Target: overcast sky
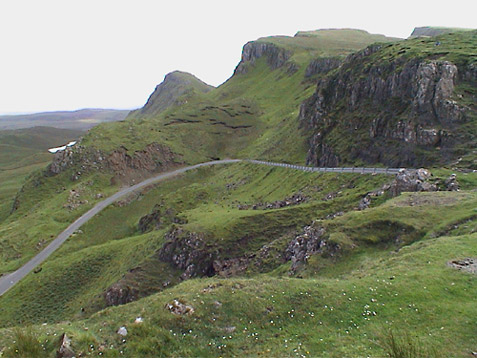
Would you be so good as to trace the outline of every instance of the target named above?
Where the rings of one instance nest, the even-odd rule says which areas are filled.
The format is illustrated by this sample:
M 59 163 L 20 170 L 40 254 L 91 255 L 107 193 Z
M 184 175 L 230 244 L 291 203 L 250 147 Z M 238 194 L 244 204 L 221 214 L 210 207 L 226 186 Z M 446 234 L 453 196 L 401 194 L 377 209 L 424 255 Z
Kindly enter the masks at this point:
M 390 36 L 407 37 L 415 26 L 477 27 L 477 5 L 475 0 L 431 1 L 407 0 L 381 1 L 257 0 L 168 0 L 164 1 L 132 0 L 128 1 L 114 0 L 0 0 L 0 113 L 70 110 L 88 107 L 117 108 L 132 108 L 142 106 L 156 85 L 161 82 L 166 74 L 176 69 L 192 73 L 209 84 L 218 85 L 230 77 L 240 58 L 242 46 L 248 41 L 271 35 L 293 35 L 299 30 L 311 30 L 321 28 L 357 28 Z

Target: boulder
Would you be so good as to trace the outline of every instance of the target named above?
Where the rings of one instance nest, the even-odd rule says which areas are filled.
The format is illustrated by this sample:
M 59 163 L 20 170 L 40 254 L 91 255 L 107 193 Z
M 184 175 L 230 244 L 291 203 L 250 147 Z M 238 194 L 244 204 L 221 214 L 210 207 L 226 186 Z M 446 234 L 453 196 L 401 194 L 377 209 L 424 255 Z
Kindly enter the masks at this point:
M 458 183 L 456 174 L 451 174 L 449 178 L 445 180 L 445 186 L 447 191 L 459 191 L 459 183 Z
M 72 349 L 71 346 L 71 339 L 64 333 L 60 336 L 59 343 L 59 347 L 56 353 L 56 357 L 59 358 L 74 358 L 76 355 Z
M 126 327 L 123 326 L 118 329 L 117 334 L 124 337 L 127 336 L 128 332 Z
M 193 307 L 182 302 L 176 299 L 175 299 L 171 302 L 166 304 L 165 308 L 175 315 L 192 315 L 195 311 Z

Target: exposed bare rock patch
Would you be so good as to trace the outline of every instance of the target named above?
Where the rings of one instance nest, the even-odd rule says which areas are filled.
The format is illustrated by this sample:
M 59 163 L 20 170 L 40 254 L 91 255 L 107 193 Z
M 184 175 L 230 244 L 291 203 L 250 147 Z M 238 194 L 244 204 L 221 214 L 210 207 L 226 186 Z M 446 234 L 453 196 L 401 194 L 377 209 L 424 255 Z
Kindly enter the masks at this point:
M 85 173 L 92 170 L 111 171 L 114 176 L 113 181 L 128 184 L 140 181 L 154 173 L 167 170 L 180 164 L 176 156 L 169 147 L 158 143 L 150 143 L 143 150 L 135 151 L 132 155 L 124 145 L 109 153 L 79 145 L 73 147 L 69 147 L 64 150 L 56 153 L 51 164 L 47 168 L 46 175 L 56 175 L 70 168 L 75 168 L 75 172 L 72 175 L 72 180 L 78 180 Z
M 113 306 L 125 304 L 133 301 L 138 298 L 138 292 L 133 288 L 122 285 L 121 282 L 114 284 L 105 292 L 104 296 L 107 306 Z
M 453 260 L 449 262 L 448 263 L 449 266 L 462 271 L 468 272 L 473 274 L 477 274 L 477 258 L 467 258 L 465 259 L 457 260 Z
M 175 299 L 169 303 L 166 304 L 165 307 L 168 310 L 173 314 L 176 315 L 192 315 L 195 311 L 193 307 L 182 302 L 179 300 Z
M 330 256 L 334 256 L 340 249 L 338 245 L 330 243 L 327 239 L 326 230 L 322 227 L 317 227 L 311 225 L 304 227 L 303 232 L 290 241 L 285 251 L 284 256 L 286 260 L 292 262 L 290 273 L 296 273 L 299 268 L 306 264 L 310 256 L 318 253 L 327 254 Z
M 56 357 L 59 358 L 72 358 L 76 357 L 76 353 L 72 350 L 71 345 L 71 339 L 64 333 L 60 336 L 59 343 L 59 347 L 56 353 Z
M 273 202 L 267 203 L 262 203 L 262 202 L 254 204 L 249 205 L 245 204 L 239 204 L 238 207 L 239 210 L 248 210 L 250 209 L 255 210 L 272 209 L 276 209 L 291 206 L 298 205 L 303 203 L 307 201 L 306 197 L 300 193 L 293 194 L 293 195 L 282 200 L 278 200 Z

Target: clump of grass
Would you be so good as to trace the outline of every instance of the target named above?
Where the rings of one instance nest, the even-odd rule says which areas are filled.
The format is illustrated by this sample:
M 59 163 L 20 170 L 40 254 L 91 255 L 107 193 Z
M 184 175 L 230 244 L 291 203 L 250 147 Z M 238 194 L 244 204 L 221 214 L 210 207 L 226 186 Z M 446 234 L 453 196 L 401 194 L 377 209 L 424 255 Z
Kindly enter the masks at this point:
M 47 349 L 47 343 L 43 343 L 35 333 L 29 328 L 25 329 L 15 329 L 13 332 L 13 342 L 11 346 L 4 351 L 3 357 L 7 358 L 12 357 L 21 357 L 25 358 L 30 357 L 38 357 L 36 358 L 48 357 L 49 349 Z
M 380 344 L 385 351 L 388 357 L 393 358 L 436 358 L 443 357 L 436 347 L 432 347 L 427 343 L 417 337 L 413 337 L 409 332 L 397 332 L 390 329 L 379 336 L 379 340 Z

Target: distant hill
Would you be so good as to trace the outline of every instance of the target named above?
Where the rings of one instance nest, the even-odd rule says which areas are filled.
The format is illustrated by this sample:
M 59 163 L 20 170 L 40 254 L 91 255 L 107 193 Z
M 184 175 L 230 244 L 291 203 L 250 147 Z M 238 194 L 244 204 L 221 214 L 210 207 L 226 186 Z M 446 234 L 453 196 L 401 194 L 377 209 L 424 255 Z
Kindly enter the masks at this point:
M 0 116 L 0 130 L 27 128 L 38 126 L 43 126 L 68 129 L 85 130 L 89 129 L 102 122 L 111 122 L 123 120 L 129 112 L 129 110 L 99 109 L 83 109 L 75 111 L 60 111 L 18 115 L 6 115 Z
M 21 166 L 21 163 L 26 160 L 30 163 L 32 157 L 38 158 L 32 162 L 46 162 L 51 160 L 52 155 L 46 151 L 50 148 L 60 146 L 70 141 L 78 139 L 85 131 L 54 128 L 50 127 L 34 127 L 14 130 L 6 130 L 0 131 L 0 170 Z
M 410 36 L 411 38 L 414 37 L 427 36 L 431 37 L 453 32 L 471 31 L 472 29 L 459 28 L 437 27 L 426 26 L 422 27 L 418 27 L 414 28 L 414 29 Z

